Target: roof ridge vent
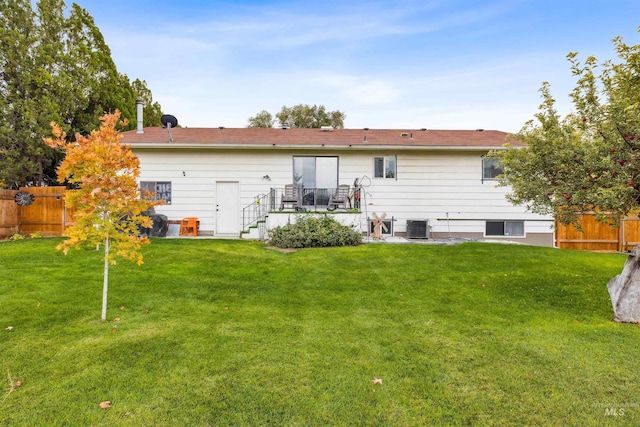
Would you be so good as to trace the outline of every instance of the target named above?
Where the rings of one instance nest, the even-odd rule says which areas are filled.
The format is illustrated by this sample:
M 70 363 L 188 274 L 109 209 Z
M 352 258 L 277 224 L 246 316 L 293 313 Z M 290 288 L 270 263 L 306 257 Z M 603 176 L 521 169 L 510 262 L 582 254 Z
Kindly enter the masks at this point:
M 320 130 L 325 132 L 329 131 L 333 131 L 333 127 L 331 126 L 321 126 Z
M 481 128 L 479 128 L 475 130 L 478 132 L 481 132 L 485 130 Z

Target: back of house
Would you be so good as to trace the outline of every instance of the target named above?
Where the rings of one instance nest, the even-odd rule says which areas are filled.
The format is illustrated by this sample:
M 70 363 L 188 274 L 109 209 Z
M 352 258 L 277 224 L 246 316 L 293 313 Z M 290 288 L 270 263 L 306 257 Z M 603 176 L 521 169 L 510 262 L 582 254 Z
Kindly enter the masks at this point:
M 141 161 L 141 187 L 155 192 L 166 204 L 155 209 L 176 223 L 183 217 L 196 217 L 199 221 L 198 235 L 262 238 L 266 229 L 292 221 L 299 215 L 321 212 L 334 215 L 343 222 L 352 223 L 366 234 L 373 233 L 375 225 L 384 224 L 379 229 L 383 235 L 395 235 L 413 238 L 441 238 L 502 239 L 543 246 L 553 246 L 553 219 L 528 212 L 524 207 L 510 205 L 505 196 L 510 189 L 496 186 L 501 167 L 485 155 L 492 149 L 501 149 L 507 141 L 513 146 L 521 145 L 517 140 L 508 141 L 508 133 L 493 130 L 361 129 L 227 128 L 176 128 L 169 130 L 159 128 L 142 128 L 124 133 L 123 142 L 130 145 Z M 333 203 L 338 192 L 349 185 L 348 202 Z M 287 187 L 293 200 L 285 203 Z M 264 230 L 257 234 L 251 232 L 252 227 Z

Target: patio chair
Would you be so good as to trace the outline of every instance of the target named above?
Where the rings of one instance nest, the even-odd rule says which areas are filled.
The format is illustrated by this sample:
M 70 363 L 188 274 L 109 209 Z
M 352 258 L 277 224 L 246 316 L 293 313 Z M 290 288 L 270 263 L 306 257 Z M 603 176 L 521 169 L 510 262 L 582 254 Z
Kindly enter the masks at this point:
M 180 230 L 179 235 L 181 236 L 185 235 L 188 236 L 190 231 L 192 231 L 194 237 L 197 237 L 197 233 L 198 223 L 199 222 L 198 218 L 190 217 L 186 217 L 188 218 L 183 218 L 180 222 Z
M 346 185 L 339 185 L 335 194 L 331 195 L 327 207 L 328 212 L 337 209 L 341 204 L 344 209 L 348 209 L 349 204 L 350 200 L 349 196 L 350 190 L 350 186 L 345 184 Z
M 298 187 L 294 184 L 286 184 L 281 198 L 280 209 L 281 212 L 284 208 L 285 203 L 292 204 L 292 209 L 298 208 L 299 202 L 299 194 Z

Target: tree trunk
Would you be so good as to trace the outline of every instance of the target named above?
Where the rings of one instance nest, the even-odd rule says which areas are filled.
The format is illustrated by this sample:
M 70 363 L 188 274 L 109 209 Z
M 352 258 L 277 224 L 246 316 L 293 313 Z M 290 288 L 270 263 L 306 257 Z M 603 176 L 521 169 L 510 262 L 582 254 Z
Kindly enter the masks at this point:
M 102 310 L 101 319 L 103 322 L 106 321 L 107 302 L 108 284 L 108 277 L 109 259 L 108 261 L 109 253 L 109 238 L 107 237 L 105 241 L 105 247 L 104 270 L 104 274 L 102 302 Z
M 640 323 L 640 245 L 630 253 L 624 266 L 622 273 L 616 276 L 609 281 L 607 285 L 614 311 L 614 321 L 618 322 L 633 323 Z

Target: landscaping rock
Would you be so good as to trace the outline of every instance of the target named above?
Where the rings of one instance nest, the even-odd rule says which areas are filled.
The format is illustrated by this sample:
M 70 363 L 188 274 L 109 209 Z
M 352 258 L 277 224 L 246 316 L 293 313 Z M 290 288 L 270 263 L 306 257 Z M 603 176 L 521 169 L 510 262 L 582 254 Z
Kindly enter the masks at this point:
M 628 323 L 640 323 L 640 247 L 636 247 L 629 255 L 621 273 L 610 280 L 607 285 L 614 311 L 614 321 Z

